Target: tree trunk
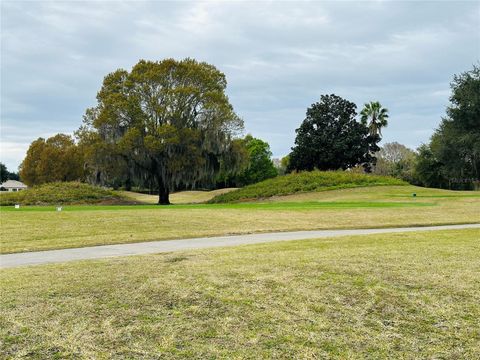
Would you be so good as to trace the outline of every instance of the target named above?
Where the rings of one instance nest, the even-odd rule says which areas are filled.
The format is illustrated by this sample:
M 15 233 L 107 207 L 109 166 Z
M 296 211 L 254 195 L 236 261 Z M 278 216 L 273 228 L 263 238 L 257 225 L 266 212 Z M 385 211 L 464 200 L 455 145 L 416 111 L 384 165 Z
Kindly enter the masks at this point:
M 131 181 L 130 176 L 128 176 L 125 182 L 124 186 L 126 191 L 131 191 L 132 186 L 132 182 Z
M 103 185 L 102 182 L 101 172 L 97 170 L 95 176 L 95 185 Z
M 159 190 L 159 200 L 158 204 L 161 205 L 168 205 L 170 204 L 169 199 L 169 191 L 168 187 L 164 184 L 163 180 L 160 176 L 158 180 Z

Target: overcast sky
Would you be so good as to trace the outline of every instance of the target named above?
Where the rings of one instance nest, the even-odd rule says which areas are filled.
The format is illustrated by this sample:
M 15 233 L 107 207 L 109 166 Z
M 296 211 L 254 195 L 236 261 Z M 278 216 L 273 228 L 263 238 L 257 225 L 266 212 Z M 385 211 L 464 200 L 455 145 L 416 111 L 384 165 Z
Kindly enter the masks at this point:
M 27 2 L 2 0 L 1 8 L 1 159 L 11 171 L 16 169 L 24 157 L 29 144 L 38 137 L 47 137 L 59 132 L 72 133 L 80 126 L 85 109 L 95 105 L 95 97 L 105 75 L 119 68 L 130 69 L 140 59 L 156 60 L 191 57 L 213 64 L 227 75 L 229 97 L 236 111 L 245 121 L 246 132 L 269 142 L 275 157 L 287 155 L 294 141 L 295 130 L 304 118 L 306 108 L 318 100 L 321 94 L 334 93 L 355 102 L 359 108 L 367 101 L 377 100 L 390 110 L 390 124 L 383 132 L 385 142 L 397 141 L 413 148 L 428 140 L 445 111 L 450 91 L 449 84 L 453 75 L 470 69 L 480 59 L 480 1 L 406 2 L 373 1 L 369 2 L 283 2 L 275 1 L 199 2 L 125 2 L 103 1 Z

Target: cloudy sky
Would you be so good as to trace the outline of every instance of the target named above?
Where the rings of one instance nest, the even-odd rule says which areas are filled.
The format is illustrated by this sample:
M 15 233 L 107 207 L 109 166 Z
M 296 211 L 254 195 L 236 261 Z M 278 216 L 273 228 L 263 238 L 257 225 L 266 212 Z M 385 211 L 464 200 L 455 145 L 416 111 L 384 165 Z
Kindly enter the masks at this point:
M 321 94 L 334 93 L 355 102 L 359 106 L 368 101 L 377 100 L 390 110 L 390 125 L 384 132 L 384 142 L 397 141 L 414 148 L 427 141 L 440 120 L 448 103 L 449 87 L 453 74 L 469 70 L 480 59 L 480 1 L 405 2 L 376 1 L 368 2 L 278 1 L 194 2 L 38 1 L 27 2 L 2 0 L 1 6 L 1 160 L 11 170 L 15 170 L 22 160 L 31 141 L 60 132 L 71 133 L 80 126 L 85 108 L 95 105 L 95 96 L 105 75 L 119 68 L 129 69 L 140 59 L 156 60 L 191 57 L 214 64 L 227 75 L 229 97 L 237 113 L 244 119 L 246 131 L 269 142 L 276 157 L 287 155 L 294 141 L 295 131 L 304 117 L 306 108 L 318 100 Z

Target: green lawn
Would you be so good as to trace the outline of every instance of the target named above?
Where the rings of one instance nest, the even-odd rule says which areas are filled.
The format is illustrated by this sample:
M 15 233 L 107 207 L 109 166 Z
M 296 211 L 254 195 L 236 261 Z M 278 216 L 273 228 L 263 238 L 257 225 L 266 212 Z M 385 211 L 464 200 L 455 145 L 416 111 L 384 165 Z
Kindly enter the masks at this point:
M 0 218 L 1 252 L 6 253 L 154 240 L 274 231 L 405 226 L 468 223 L 480 222 L 480 197 L 478 192 L 457 192 L 408 186 L 380 186 L 298 194 L 290 196 L 271 198 L 267 201 L 233 204 L 206 204 L 163 206 L 148 205 L 106 206 L 102 205 L 88 206 L 64 206 L 62 212 L 56 212 L 54 207 L 22 207 L 18 210 L 11 207 L 0 207 Z
M 371 208 L 390 208 L 413 207 L 436 206 L 436 203 L 430 202 L 413 202 L 363 201 L 306 201 L 304 202 L 253 202 L 226 204 L 184 204 L 167 207 L 166 209 L 175 210 L 246 210 L 250 211 L 259 210 L 303 210 L 328 209 L 348 209 Z M 146 210 L 165 210 L 165 207 L 161 207 L 157 205 L 67 205 L 62 207 L 61 211 L 73 212 L 82 211 L 100 211 L 133 210 L 137 211 Z M 54 206 L 25 206 L 18 209 L 12 207 L 4 208 L 0 211 L 17 213 L 28 212 L 56 212 L 58 209 Z
M 0 358 L 52 358 L 233 358 L 400 359 L 414 358 L 449 359 L 476 359 L 480 351 L 480 230 L 472 229 L 338 238 L 274 243 L 240 247 L 110 259 L 2 270 L 0 327 L 2 342 Z

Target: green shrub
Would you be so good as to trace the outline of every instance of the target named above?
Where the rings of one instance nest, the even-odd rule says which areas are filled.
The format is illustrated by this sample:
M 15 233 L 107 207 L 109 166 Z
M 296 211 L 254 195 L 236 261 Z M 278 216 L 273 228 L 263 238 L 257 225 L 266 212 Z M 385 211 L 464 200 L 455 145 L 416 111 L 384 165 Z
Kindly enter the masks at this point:
M 32 187 L 26 190 L 15 192 L 5 192 L 0 194 L 0 205 L 5 206 L 17 204 L 26 205 L 45 205 L 68 204 L 88 204 L 104 202 L 118 202 L 123 199 L 114 192 L 98 187 L 78 182 L 57 182 L 53 183 L 48 183 Z
M 404 181 L 390 177 L 366 174 L 362 174 L 345 171 L 313 171 L 309 172 L 294 173 L 284 176 L 280 176 L 270 179 L 227 193 L 219 195 L 210 200 L 210 203 L 222 203 L 256 199 L 287 195 L 304 192 L 309 192 L 368 186 L 395 185 L 408 185 Z

